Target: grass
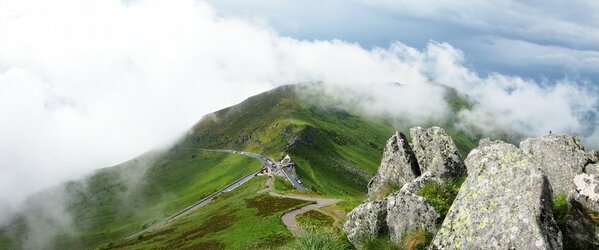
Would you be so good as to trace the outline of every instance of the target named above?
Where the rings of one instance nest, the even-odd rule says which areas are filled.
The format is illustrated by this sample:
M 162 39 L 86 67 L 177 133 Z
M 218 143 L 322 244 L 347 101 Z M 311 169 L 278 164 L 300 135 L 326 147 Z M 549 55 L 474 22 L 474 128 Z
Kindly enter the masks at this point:
M 304 250 L 308 249 L 315 250 L 344 250 L 349 249 L 350 245 L 351 245 L 344 235 L 340 234 L 337 232 L 329 230 L 319 231 L 309 230 L 300 235 L 294 241 L 283 249 L 294 250 Z
M 404 249 L 409 250 L 425 250 L 429 246 L 432 241 L 434 237 L 435 236 L 431 233 L 424 230 L 416 230 L 412 232 L 411 232 L 407 235 L 403 241 Z
M 430 181 L 426 183 L 423 187 L 418 193 L 419 196 L 426 198 L 429 203 L 435 210 L 439 215 L 439 216 L 436 222 L 437 226 L 441 225 L 454 200 L 458 193 L 461 186 L 465 179 L 465 176 L 457 179 L 449 181 L 443 184 L 440 184 L 434 181 Z
M 307 230 L 311 230 L 325 228 L 332 228 L 335 221 L 333 218 L 316 210 L 312 210 L 305 213 L 301 214 L 296 217 L 297 223 L 298 221 L 299 226 Z
M 391 250 L 402 250 L 401 246 L 394 242 L 390 240 L 389 235 L 385 235 L 385 236 L 378 237 L 374 237 L 362 239 L 358 245 L 356 247 L 357 249 L 362 250 L 380 249 Z
M 409 126 L 399 125 L 395 128 L 383 119 L 366 119 L 333 105 L 317 105 L 306 102 L 302 97 L 309 91 L 300 86 L 284 86 L 249 98 L 240 104 L 216 112 L 203 118 L 192 128 L 192 132 L 174 146 L 243 150 L 261 153 L 277 159 L 289 153 L 298 166 L 297 173 L 311 195 L 321 195 L 343 199 L 338 206 L 346 212 L 361 203 L 366 194 L 366 188 L 369 178 L 376 173 L 386 140 L 397 128 L 406 133 Z M 259 168 L 259 162 L 238 155 L 171 148 L 159 154 L 142 156 L 121 165 L 100 170 L 84 180 L 65 184 L 70 201 L 67 205 L 69 214 L 73 215 L 75 232 L 56 240 L 55 249 L 90 248 L 111 242 L 117 242 L 124 237 L 155 223 L 208 195 L 229 183 Z M 279 212 L 261 217 L 254 214 L 246 218 L 253 211 L 258 211 L 258 207 L 245 207 L 249 204 L 233 197 L 231 202 L 226 195 L 215 200 L 215 204 L 234 204 L 239 210 L 233 212 L 232 207 L 220 207 L 224 211 L 229 211 L 238 219 L 235 224 L 217 232 L 208 233 L 201 239 L 190 240 L 184 247 L 202 244 L 206 247 L 252 247 L 243 242 L 249 239 L 256 241 L 267 238 L 287 239 L 288 234 L 275 216 Z M 23 223 L 19 222 L 10 227 L 17 237 L 7 240 L 7 233 L 0 233 L 0 249 L 13 243 L 17 249 L 25 239 Z M 456 130 L 448 123 L 445 129 L 454 139 L 462 154 L 477 145 L 473 140 Z M 191 216 L 197 220 L 187 220 L 181 230 L 186 230 L 216 214 L 215 205 L 211 205 Z M 154 248 L 161 244 L 163 236 L 144 235 L 143 244 L 131 243 L 134 248 Z M 276 177 L 274 186 L 278 192 L 294 192 L 288 184 Z M 455 95 L 452 100 L 453 105 L 468 107 Z M 250 235 L 245 238 L 238 239 L 229 232 L 246 233 Z M 269 229 L 262 228 L 254 232 L 254 224 L 273 226 Z M 315 95 L 329 99 L 316 89 Z M 182 233 L 178 229 L 174 230 L 167 235 Z M 248 193 L 245 197 L 250 200 L 256 198 Z M 226 239 L 227 234 L 233 239 Z
M 293 186 L 286 178 L 279 176 L 274 176 L 274 190 L 284 192 L 294 190 Z
M 194 203 L 223 187 L 227 184 L 258 169 L 260 164 L 256 161 L 242 156 L 222 153 L 170 150 L 159 155 L 158 160 L 154 161 L 149 165 L 145 165 L 148 160 L 142 157 L 115 167 L 101 170 L 85 180 L 66 184 L 66 191 L 71 198 L 67 205 L 68 211 L 73 217 L 73 231 L 54 241 L 55 249 L 64 249 L 75 248 L 73 244 L 86 246 L 90 248 L 105 243 L 115 241 L 141 230 Z M 23 245 L 26 235 L 26 229 L 11 240 L 17 247 Z
M 292 199 L 282 198 L 270 196 L 269 194 L 263 194 L 252 198 L 245 201 L 248 208 L 256 208 L 258 211 L 257 216 L 266 216 L 282 212 L 306 203 L 305 201 Z
M 402 183 L 391 182 L 387 182 L 381 187 L 381 191 L 376 195 L 375 199 L 378 200 L 382 200 L 389 196 L 392 193 L 400 190 L 403 185 Z
M 112 249 L 197 248 L 209 242 L 219 242 L 218 246 L 227 249 L 250 249 L 282 246 L 292 241 L 292 237 L 280 220 L 280 216 L 287 211 L 296 207 L 308 204 L 308 202 L 285 198 L 274 197 L 255 193 L 260 190 L 266 177 L 262 176 L 255 178 L 206 206 L 194 211 L 187 215 L 166 225 L 157 231 L 146 234 L 143 239 L 127 240 L 114 245 Z M 272 203 L 276 204 L 273 209 L 268 208 Z

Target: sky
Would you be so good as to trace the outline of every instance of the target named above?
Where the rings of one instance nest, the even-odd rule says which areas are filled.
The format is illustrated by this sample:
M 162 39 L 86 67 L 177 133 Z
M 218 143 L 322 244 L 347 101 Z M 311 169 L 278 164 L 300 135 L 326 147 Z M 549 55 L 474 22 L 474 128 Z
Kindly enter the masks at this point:
M 599 147 L 598 115 L 599 53 L 599 5 L 593 1 L 569 1 L 565 4 L 551 1 L 484 1 L 356 1 L 287 1 L 247 0 L 240 4 L 236 1 L 152 0 L 0 0 L 0 214 L 6 215 L 16 211 L 25 198 L 36 191 L 88 174 L 95 169 L 119 164 L 152 149 L 166 147 L 206 114 L 235 104 L 250 96 L 284 84 L 311 81 L 324 81 L 330 94 L 345 93 L 368 114 L 391 114 L 415 124 L 440 120 L 448 115 L 448 107 L 443 101 L 443 90 L 427 83 L 432 80 L 459 90 L 477 103 L 473 109 L 459 114 L 462 129 L 475 128 L 490 133 L 507 131 L 536 137 L 552 130 L 577 134 L 588 146 Z M 389 88 L 391 82 L 401 82 L 404 88 Z M 7 221 L 0 216 L 0 225 Z

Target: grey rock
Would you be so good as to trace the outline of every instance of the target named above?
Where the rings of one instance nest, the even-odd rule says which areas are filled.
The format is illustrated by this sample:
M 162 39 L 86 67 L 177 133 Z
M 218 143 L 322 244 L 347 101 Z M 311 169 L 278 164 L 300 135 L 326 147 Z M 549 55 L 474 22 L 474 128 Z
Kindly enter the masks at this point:
M 589 156 L 591 162 L 595 163 L 599 163 L 599 151 L 593 150 L 588 152 Z
M 347 220 L 344 226 L 344 230 L 346 233 L 348 238 L 352 243 L 357 244 L 362 240 L 373 237 L 377 237 L 385 234 L 388 230 L 386 222 L 387 210 L 387 203 L 386 199 L 381 201 L 377 201 L 365 203 L 360 205 L 351 211 L 347 216 Z
M 381 162 L 376 175 L 371 180 L 368 185 L 369 200 L 374 200 L 390 186 L 399 188 L 406 183 L 420 175 L 420 170 L 418 166 L 416 158 L 404 134 L 397 131 L 388 141 L 384 150 Z
M 583 173 L 585 166 L 591 162 L 591 155 L 585 152 L 581 142 L 577 137 L 564 134 L 552 134 L 541 137 L 527 139 L 520 143 L 520 148 L 524 153 L 532 155 L 532 160 L 536 166 L 540 168 L 548 178 L 552 188 L 554 197 L 561 194 L 568 194 L 573 187 L 572 179 L 577 175 Z
M 433 181 L 442 184 L 443 180 L 439 178 L 434 176 L 432 173 L 427 171 L 415 179 L 405 184 L 402 187 L 397 193 L 402 195 L 411 194 L 417 195 L 420 190 L 429 182 Z
M 570 249 L 587 249 L 599 249 L 599 235 L 597 235 L 594 223 L 581 209 L 582 205 L 576 201 L 570 196 L 568 200 L 569 212 L 561 219 L 565 226 L 562 232 L 564 239 L 564 246 L 568 245 Z
M 391 240 L 396 243 L 401 243 L 402 239 L 408 234 L 413 231 L 421 229 L 434 234 L 436 232 L 435 223 L 439 215 L 435 211 L 433 207 L 423 198 L 419 196 L 411 194 L 396 194 L 388 197 L 387 200 L 387 216 L 386 220 L 388 227 Z
M 570 193 L 569 197 L 579 203 L 584 207 L 592 211 L 599 212 L 599 176 L 592 174 L 580 174 L 574 177 L 574 183 L 575 189 Z
M 433 242 L 433 249 L 561 249 L 562 245 L 561 234 L 554 219 L 552 209 L 551 190 L 546 177 L 532 165 L 531 158 L 511 144 L 495 142 L 484 144 L 471 152 L 465 161 L 468 171 L 468 175 Z
M 584 173 L 589 174 L 599 175 L 599 164 L 588 164 L 584 169 Z
M 412 138 L 413 150 L 416 156 L 421 172 L 429 171 L 434 175 L 444 179 L 456 177 L 465 174 L 466 170 L 458 150 L 451 137 L 447 135 L 443 129 L 438 127 L 433 127 L 426 129 L 419 127 L 410 128 L 410 133 Z

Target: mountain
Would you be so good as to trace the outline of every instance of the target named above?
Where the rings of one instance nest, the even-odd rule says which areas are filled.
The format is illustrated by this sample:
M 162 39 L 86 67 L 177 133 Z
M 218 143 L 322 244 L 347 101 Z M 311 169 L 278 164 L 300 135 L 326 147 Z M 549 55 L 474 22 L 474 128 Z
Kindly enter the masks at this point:
M 238 188 L 219 197 L 207 206 L 197 210 L 153 233 L 131 240 L 122 239 L 162 220 L 238 179 L 259 169 L 259 162 L 241 155 L 197 150 L 192 148 L 240 150 L 259 153 L 278 160 L 289 153 L 297 165 L 297 174 L 309 190 L 308 195 L 341 198 L 331 214 L 348 212 L 366 197 L 368 180 L 376 173 L 387 138 L 397 130 L 406 132 L 409 124 L 392 126 L 386 119 L 366 119 L 348 107 L 311 102 L 315 99 L 334 99 L 323 91 L 319 84 L 299 84 L 279 87 L 267 92 L 251 97 L 239 104 L 205 116 L 191 128 L 190 132 L 168 149 L 146 153 L 128 162 L 96 171 L 85 178 L 43 191 L 28 199 L 26 207 L 14 222 L 0 231 L 0 249 L 86 249 L 98 247 L 109 248 L 148 248 L 201 246 L 205 249 L 227 247 L 243 248 L 281 246 L 294 239 L 279 220 L 283 211 L 302 204 L 293 199 L 277 198 L 255 192 L 263 187 L 264 178 L 256 178 Z M 457 131 L 449 120 L 443 126 L 449 135 L 453 137 L 460 153 L 464 155 L 477 144 L 475 140 Z M 469 101 L 454 91 L 447 91 L 447 99 L 454 112 L 470 106 Z M 286 183 L 276 178 L 277 188 L 285 192 Z

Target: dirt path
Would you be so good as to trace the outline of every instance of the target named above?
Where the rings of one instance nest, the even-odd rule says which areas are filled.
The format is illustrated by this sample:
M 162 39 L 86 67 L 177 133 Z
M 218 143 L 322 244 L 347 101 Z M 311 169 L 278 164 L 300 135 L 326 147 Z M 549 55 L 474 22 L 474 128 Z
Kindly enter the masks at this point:
M 294 236 L 298 236 L 302 232 L 296 220 L 296 216 L 304 213 L 309 211 L 324 207 L 334 204 L 340 201 L 339 199 L 330 199 L 313 197 L 309 197 L 293 195 L 283 195 L 271 192 L 270 195 L 277 197 L 281 197 L 301 200 L 310 201 L 316 202 L 316 204 L 311 204 L 285 214 L 282 217 L 282 221 L 291 232 Z
M 265 182 L 265 188 L 258 191 L 257 192 L 257 193 L 261 193 L 269 191 L 272 191 L 274 187 L 274 183 L 273 181 L 274 177 L 272 176 L 268 176 Z

